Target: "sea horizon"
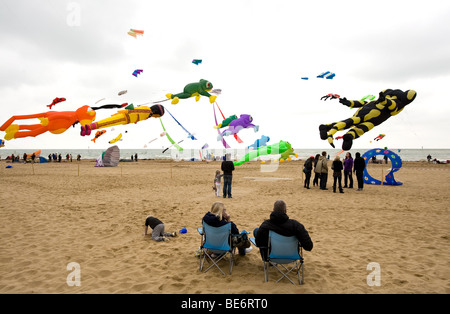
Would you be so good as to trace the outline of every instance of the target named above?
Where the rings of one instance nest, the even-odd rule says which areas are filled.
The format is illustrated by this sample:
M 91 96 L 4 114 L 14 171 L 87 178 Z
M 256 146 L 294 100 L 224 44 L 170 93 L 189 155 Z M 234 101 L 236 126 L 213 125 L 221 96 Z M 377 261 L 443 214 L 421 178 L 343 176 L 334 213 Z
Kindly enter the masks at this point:
M 226 154 L 231 154 L 233 160 L 239 159 L 252 150 L 244 149 L 184 149 L 182 152 L 175 149 L 170 149 L 164 152 L 164 149 L 151 149 L 138 148 L 134 149 L 120 149 L 121 159 L 130 159 L 137 154 L 138 158 L 142 160 L 156 159 L 197 160 L 204 158 L 211 159 L 215 157 L 220 157 Z M 441 148 L 431 149 L 387 149 L 400 156 L 403 161 L 426 161 L 428 155 L 439 160 L 450 160 L 450 149 Z M 53 149 L 41 149 L 40 156 L 48 159 L 49 155 L 56 154 L 61 154 L 64 161 L 67 155 L 71 155 L 75 161 L 78 154 L 84 159 L 96 159 L 108 148 L 100 149 L 65 149 L 55 148 Z M 301 149 L 294 149 L 294 153 L 298 154 L 298 158 L 291 156 L 295 159 L 303 160 L 312 156 L 319 154 L 323 151 L 327 152 L 329 159 L 339 154 L 343 158 L 347 151 L 344 152 L 340 149 L 315 148 Z M 24 153 L 31 154 L 40 149 L 10 149 L 0 148 L 0 155 L 2 161 L 13 154 L 22 158 Z M 352 149 L 348 151 L 354 157 L 356 152 L 363 154 L 367 151 L 373 149 L 379 149 L 384 150 L 384 147 L 364 148 Z M 264 155 L 259 157 L 264 160 L 273 159 L 278 155 Z

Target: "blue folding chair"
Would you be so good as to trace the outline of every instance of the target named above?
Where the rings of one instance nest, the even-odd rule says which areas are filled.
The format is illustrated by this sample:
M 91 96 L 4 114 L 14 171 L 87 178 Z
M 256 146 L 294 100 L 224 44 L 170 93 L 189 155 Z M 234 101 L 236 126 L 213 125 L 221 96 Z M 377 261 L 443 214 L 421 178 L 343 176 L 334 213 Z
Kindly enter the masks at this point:
M 291 271 L 296 270 L 299 284 L 303 284 L 304 280 L 302 248 L 296 236 L 285 237 L 271 230 L 269 230 L 268 255 L 265 261 L 263 258 L 264 267 L 265 281 L 268 282 L 269 276 L 269 269 L 271 265 L 283 275 L 276 281 L 278 282 L 285 277 L 293 284 L 295 284 L 288 275 Z M 250 241 L 256 246 L 255 239 L 251 237 Z M 284 265 L 295 264 L 289 268 Z M 259 249 L 265 249 L 264 247 Z
M 229 255 L 229 272 L 231 276 L 234 262 L 234 252 L 235 248 L 230 245 L 231 241 L 231 223 L 228 223 L 220 227 L 213 227 L 203 222 L 203 228 L 198 228 L 197 230 L 201 236 L 201 243 L 200 247 L 202 254 L 200 257 L 200 271 L 206 272 L 214 266 L 216 266 L 223 275 L 226 275 L 217 263 Z M 212 264 L 205 270 L 203 270 L 204 263 L 207 257 Z

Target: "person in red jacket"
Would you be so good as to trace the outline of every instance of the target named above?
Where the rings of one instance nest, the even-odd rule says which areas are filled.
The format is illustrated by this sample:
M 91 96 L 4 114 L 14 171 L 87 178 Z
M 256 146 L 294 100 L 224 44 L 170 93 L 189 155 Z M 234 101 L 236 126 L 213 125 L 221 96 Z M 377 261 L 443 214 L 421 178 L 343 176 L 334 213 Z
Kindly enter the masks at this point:
M 274 207 L 269 220 L 264 221 L 259 228 L 255 229 L 253 233 L 255 237 L 256 244 L 259 248 L 263 259 L 267 260 L 267 252 L 269 233 L 269 229 L 283 236 L 296 236 L 301 244 L 301 247 L 307 251 L 311 251 L 313 247 L 313 243 L 307 231 L 303 225 L 296 220 L 290 219 L 287 213 L 287 207 L 285 202 L 281 200 L 277 200 L 274 204 Z

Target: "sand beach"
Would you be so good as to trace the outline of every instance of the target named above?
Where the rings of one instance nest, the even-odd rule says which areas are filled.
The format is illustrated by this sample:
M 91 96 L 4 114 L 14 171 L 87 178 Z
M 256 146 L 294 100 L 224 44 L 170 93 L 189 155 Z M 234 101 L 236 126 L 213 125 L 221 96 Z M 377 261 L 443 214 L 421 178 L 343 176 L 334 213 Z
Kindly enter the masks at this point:
M 220 162 L 200 162 L 150 160 L 122 163 L 117 167 L 96 168 L 94 160 L 40 164 L 7 163 L 2 159 L 0 166 L 0 293 L 90 293 L 209 294 L 223 293 L 256 294 L 294 294 L 317 293 L 346 294 L 450 293 L 449 205 L 450 201 L 450 165 L 431 164 L 424 162 L 405 162 L 395 176 L 402 186 L 382 186 L 366 185 L 362 192 L 346 189 L 344 194 L 331 192 L 332 178 L 328 179 L 328 191 L 322 191 L 315 187 L 304 189 L 302 179 L 302 161 L 284 162 L 274 172 L 261 172 L 261 164 L 255 161 L 236 167 L 233 178 L 233 199 L 217 198 L 211 188 L 215 171 L 220 168 Z M 297 219 L 306 227 L 314 243 L 313 251 L 304 253 L 305 284 L 293 286 L 285 280 L 275 284 L 275 272 L 264 282 L 262 261 L 256 247 L 244 257 L 237 256 L 232 275 L 223 276 L 216 269 L 202 274 L 198 269 L 199 261 L 195 254 L 200 244 L 200 237 L 196 230 L 201 224 L 202 217 L 216 200 L 223 202 L 238 228 L 251 231 L 269 217 L 274 202 L 279 199 L 286 201 L 290 218 Z M 156 242 L 143 235 L 144 220 L 149 214 L 162 219 L 169 233 L 185 227 L 188 232 L 166 242 Z M 380 286 L 368 285 L 369 263 L 378 263 L 380 272 Z M 69 286 L 67 279 L 71 273 L 70 262 L 80 265 L 80 286 Z M 379 179 L 390 165 L 369 164 L 369 172 Z

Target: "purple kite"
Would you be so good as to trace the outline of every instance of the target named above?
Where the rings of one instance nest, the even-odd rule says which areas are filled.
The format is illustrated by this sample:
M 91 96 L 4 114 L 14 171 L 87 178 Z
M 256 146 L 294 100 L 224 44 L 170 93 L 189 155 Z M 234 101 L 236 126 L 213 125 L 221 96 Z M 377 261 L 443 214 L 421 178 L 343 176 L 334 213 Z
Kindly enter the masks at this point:
M 137 69 L 131 74 L 136 77 L 137 77 L 137 75 L 142 73 L 144 71 L 141 69 Z
M 232 121 L 230 123 L 227 130 L 218 135 L 217 140 L 219 141 L 225 136 L 234 135 L 232 134 L 237 134 L 240 130 L 248 128 L 253 128 L 255 132 L 258 132 L 259 128 L 259 126 L 252 124 L 253 119 L 250 115 L 246 114 L 242 114 L 239 118 Z

